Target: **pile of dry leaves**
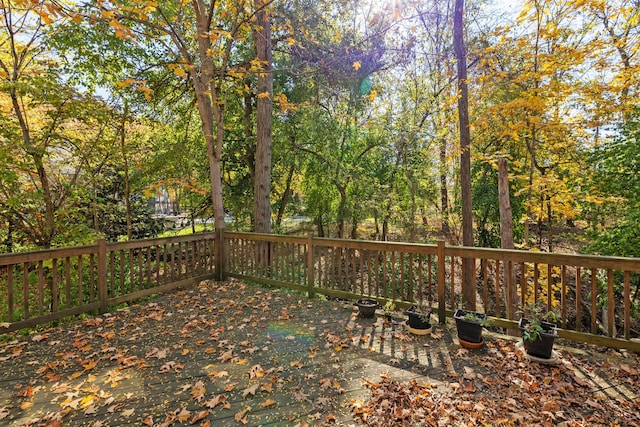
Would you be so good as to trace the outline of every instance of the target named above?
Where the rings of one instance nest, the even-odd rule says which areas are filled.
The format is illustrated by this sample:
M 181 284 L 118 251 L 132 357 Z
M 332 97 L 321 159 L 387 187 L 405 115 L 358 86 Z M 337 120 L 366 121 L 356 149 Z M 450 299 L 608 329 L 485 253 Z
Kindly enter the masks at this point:
M 616 364 L 589 362 L 567 352 L 562 352 L 560 364 L 553 366 L 531 362 L 517 349 L 513 342 L 499 340 L 491 345 L 489 355 L 477 358 L 478 368 L 476 372 L 470 370 L 458 381 L 436 385 L 413 380 L 406 382 L 399 382 L 383 373 L 380 383 L 366 382 L 372 396 L 365 402 L 353 402 L 352 410 L 356 419 L 364 424 L 374 426 L 398 426 L 419 425 L 442 426 L 510 425 L 573 426 L 640 426 L 640 367 L 637 354 L 628 356 L 633 364 Z M 580 375 L 580 370 L 593 370 L 606 377 L 606 384 L 600 386 Z M 474 358 L 468 351 L 462 349 L 457 357 Z M 622 394 L 619 390 L 626 390 L 628 394 Z M 615 391 L 611 384 L 616 384 Z

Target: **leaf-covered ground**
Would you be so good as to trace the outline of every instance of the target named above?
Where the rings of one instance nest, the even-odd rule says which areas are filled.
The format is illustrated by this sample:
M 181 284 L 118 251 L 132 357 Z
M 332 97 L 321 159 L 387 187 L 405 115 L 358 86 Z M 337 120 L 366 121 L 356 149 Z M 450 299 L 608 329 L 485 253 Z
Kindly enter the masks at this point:
M 578 352 L 560 349 L 558 365 L 542 365 L 528 361 L 516 347 L 516 342 L 493 334 L 481 350 L 460 349 L 453 325 L 437 326 L 431 336 L 415 337 L 405 332 L 401 323 L 386 323 L 381 319 L 361 319 L 349 302 L 310 300 L 294 293 L 251 286 L 234 280 L 225 283 L 205 282 L 196 287 L 110 313 L 23 336 L 15 334 L 0 342 L 0 425 L 18 426 L 213 425 L 373 425 L 378 426 L 431 425 L 603 425 L 640 426 L 640 360 L 636 354 L 588 347 Z

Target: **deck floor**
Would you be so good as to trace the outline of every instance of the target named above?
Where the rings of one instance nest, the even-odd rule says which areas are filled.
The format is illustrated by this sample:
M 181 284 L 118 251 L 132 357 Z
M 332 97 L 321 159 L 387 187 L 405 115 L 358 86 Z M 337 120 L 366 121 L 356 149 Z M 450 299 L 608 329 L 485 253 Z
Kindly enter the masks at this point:
M 176 292 L 109 313 L 22 335 L 5 336 L 0 345 L 0 425 L 19 426 L 37 425 L 64 426 L 171 425 L 264 425 L 360 425 L 352 409 L 372 396 L 366 382 L 378 383 L 383 373 L 397 381 L 414 379 L 452 397 L 465 392 L 502 398 L 491 393 L 490 375 L 501 375 L 495 370 L 502 360 L 514 354 L 514 342 L 492 335 L 483 349 L 470 351 L 459 348 L 452 325 L 436 326 L 431 336 L 414 336 L 405 332 L 402 323 L 385 324 L 381 319 L 360 319 L 353 305 L 339 301 L 312 300 L 292 292 L 256 287 L 233 280 L 223 283 L 205 282 L 190 290 Z M 604 398 L 638 413 L 640 409 L 640 399 L 633 385 L 639 383 L 637 355 L 621 352 L 582 354 L 560 350 L 560 367 L 538 367 L 543 370 L 569 370 L 577 385 L 592 393 L 600 407 L 572 402 L 573 412 L 589 417 L 599 410 L 604 420 L 625 415 L 605 413 L 611 409 L 601 406 Z M 528 362 L 521 356 L 513 356 L 524 371 Z M 627 425 L 640 425 L 630 417 Z

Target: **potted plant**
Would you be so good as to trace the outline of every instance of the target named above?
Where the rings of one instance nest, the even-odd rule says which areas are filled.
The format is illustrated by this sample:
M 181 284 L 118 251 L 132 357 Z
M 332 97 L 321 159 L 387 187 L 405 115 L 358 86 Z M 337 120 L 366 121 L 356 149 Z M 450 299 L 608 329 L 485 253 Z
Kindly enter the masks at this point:
M 522 317 L 519 322 L 519 328 L 522 334 L 523 346 L 527 354 L 531 356 L 543 359 L 549 359 L 552 357 L 554 341 L 557 336 L 557 327 L 558 315 L 553 311 L 546 311 L 538 305 L 530 305 L 528 317 Z
M 391 300 L 387 300 L 385 304 L 382 306 L 385 316 L 387 320 L 392 320 L 392 313 L 394 312 L 395 308 L 395 303 Z
M 421 309 L 418 305 L 411 305 L 406 311 L 408 318 L 406 325 L 409 331 L 415 334 L 421 335 L 425 335 L 431 332 L 432 324 L 431 326 L 430 319 L 432 312 L 431 307 L 425 310 Z
M 461 345 L 468 348 L 479 348 L 483 343 L 482 333 L 483 327 L 491 325 L 487 320 L 486 315 L 487 314 L 459 309 L 454 312 L 454 317 L 456 324 L 458 339 Z
M 356 301 L 356 306 L 358 307 L 360 316 L 364 318 L 372 318 L 375 314 L 375 310 L 379 307 L 379 303 L 375 299 L 367 298 L 363 298 Z

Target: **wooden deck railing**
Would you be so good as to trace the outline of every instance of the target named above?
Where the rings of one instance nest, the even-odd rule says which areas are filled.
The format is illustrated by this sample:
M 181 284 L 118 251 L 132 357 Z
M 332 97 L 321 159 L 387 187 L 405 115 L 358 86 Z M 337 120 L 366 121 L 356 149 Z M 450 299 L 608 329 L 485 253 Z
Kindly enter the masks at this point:
M 100 240 L 97 245 L 22 253 L 0 255 L 0 332 L 7 332 L 95 310 L 106 311 L 108 307 L 209 278 L 214 276 L 214 251 L 215 233 L 159 239 L 142 240 L 123 243 L 110 243 Z
M 477 309 L 486 312 L 497 326 L 514 329 L 518 318 L 530 303 L 542 304 L 560 314 L 560 337 L 614 347 L 621 347 L 640 352 L 640 342 L 632 340 L 640 331 L 630 329 L 640 314 L 632 310 L 640 298 L 640 259 L 542 253 L 538 252 L 444 246 L 443 242 L 433 245 L 301 237 L 218 231 L 214 233 L 110 244 L 100 241 L 98 245 L 25 253 L 0 255 L 0 333 L 14 330 L 94 310 L 105 311 L 108 307 L 156 293 L 195 283 L 206 278 L 229 276 L 259 283 L 286 287 L 314 294 L 351 299 L 369 295 L 383 302 L 391 299 L 399 308 L 415 304 L 433 307 L 443 320 L 461 306 L 462 259 L 469 258 L 474 261 L 477 292 Z
M 375 297 L 381 301 L 392 300 L 401 308 L 416 303 L 433 307 L 443 319 L 461 306 L 462 259 L 469 258 L 474 261 L 477 292 L 477 309 L 486 312 L 497 326 L 515 329 L 518 320 L 531 304 L 543 305 L 559 314 L 560 337 L 614 347 L 623 347 L 640 351 L 640 342 L 630 340 L 640 331 L 631 331 L 632 320 L 639 315 L 632 313 L 632 299 L 637 304 L 640 297 L 640 259 L 547 253 L 528 251 L 457 247 L 445 246 L 443 242 L 433 245 L 297 237 L 224 232 L 224 271 L 226 275 L 252 281 L 306 291 L 311 295 L 318 293 L 329 296 L 354 299 L 363 296 Z

